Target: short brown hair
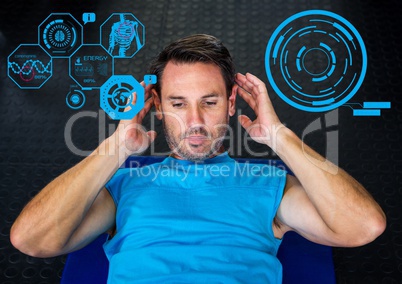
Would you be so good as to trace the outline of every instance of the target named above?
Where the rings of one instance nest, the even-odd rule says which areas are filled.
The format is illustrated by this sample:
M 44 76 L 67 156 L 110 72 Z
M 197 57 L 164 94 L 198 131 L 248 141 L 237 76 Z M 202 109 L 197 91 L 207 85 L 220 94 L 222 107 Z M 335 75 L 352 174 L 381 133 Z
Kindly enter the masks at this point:
M 162 74 L 168 62 L 172 61 L 176 63 L 197 63 L 195 62 L 211 63 L 217 65 L 220 69 L 225 82 L 228 97 L 234 84 L 235 69 L 233 60 L 227 48 L 222 43 L 220 40 L 210 35 L 202 34 L 197 34 L 188 36 L 171 43 L 163 50 L 159 54 L 151 63 L 149 73 L 157 76 L 157 82 L 154 87 L 160 97 Z

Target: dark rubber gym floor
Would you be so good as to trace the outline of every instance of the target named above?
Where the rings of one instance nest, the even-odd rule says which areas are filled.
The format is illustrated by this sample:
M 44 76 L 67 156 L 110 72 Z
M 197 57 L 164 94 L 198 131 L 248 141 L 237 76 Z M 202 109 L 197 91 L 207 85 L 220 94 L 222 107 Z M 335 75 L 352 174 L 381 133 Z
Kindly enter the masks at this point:
M 22 208 L 40 189 L 57 176 L 80 161 L 84 157 L 69 149 L 65 134 L 69 119 L 80 111 L 86 111 L 86 117 L 79 119 L 72 127 L 72 142 L 80 151 L 91 151 L 108 135 L 112 132 L 116 123 L 100 112 L 99 89 L 84 91 L 86 103 L 79 111 L 66 106 L 66 96 L 75 83 L 69 76 L 69 58 L 53 58 L 52 78 L 36 89 L 21 89 L 8 75 L 8 56 L 21 44 L 38 44 L 38 27 L 51 13 L 70 13 L 83 27 L 83 44 L 98 44 L 100 26 L 114 13 L 132 13 L 145 25 L 146 43 L 133 58 L 115 59 L 114 74 L 131 74 L 140 81 L 146 73 L 149 60 L 164 46 L 172 40 L 194 33 L 208 33 L 220 38 L 228 47 L 235 59 L 238 72 L 251 72 L 266 82 L 275 108 L 281 120 L 301 137 L 305 128 L 312 122 L 318 119 L 325 120 L 325 112 L 307 112 L 294 108 L 282 100 L 269 85 L 265 68 L 265 53 L 268 41 L 276 28 L 289 17 L 299 12 L 315 9 L 331 11 L 348 20 L 362 36 L 368 54 L 368 67 L 364 82 L 350 102 L 391 102 L 391 109 L 383 109 L 380 116 L 353 116 L 352 108 L 343 106 L 338 108 L 338 122 L 329 130 L 337 132 L 339 138 L 338 151 L 339 165 L 362 183 L 381 205 L 387 216 L 387 230 L 373 243 L 357 248 L 333 248 L 337 283 L 402 283 L 402 143 L 400 134 L 402 130 L 402 4 L 399 0 L 379 1 L 370 0 L 340 1 L 323 0 L 283 1 L 247 1 L 243 0 L 215 1 L 135 1 L 129 0 L 103 1 L 28 1 L 2 0 L 0 4 L 0 207 L 0 283 L 58 283 L 62 274 L 65 257 L 42 259 L 27 256 L 14 249 L 9 240 L 10 227 Z M 325 154 L 326 134 L 325 130 L 316 132 L 306 137 L 306 142 L 319 152 Z M 236 140 L 230 152 L 237 157 L 253 157 L 250 152 Z M 153 148 L 159 153 L 168 150 L 162 134 L 158 136 Z M 248 144 L 256 153 L 267 152 L 265 158 L 277 158 L 272 152 L 255 143 Z M 96 20 L 83 25 L 82 13 L 96 13 Z M 244 113 L 251 112 L 242 100 L 237 106 Z M 244 132 L 235 127 L 235 138 Z M 151 118 L 144 126 L 151 127 Z M 160 124 L 156 124 L 156 130 L 161 130 Z

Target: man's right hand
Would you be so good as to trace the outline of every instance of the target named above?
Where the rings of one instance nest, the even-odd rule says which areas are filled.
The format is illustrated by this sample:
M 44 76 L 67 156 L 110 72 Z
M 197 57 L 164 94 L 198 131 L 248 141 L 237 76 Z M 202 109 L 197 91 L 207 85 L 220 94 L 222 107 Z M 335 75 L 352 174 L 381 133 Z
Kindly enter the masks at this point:
M 110 138 L 114 140 L 118 149 L 118 154 L 123 156 L 119 158 L 124 160 L 130 155 L 140 153 L 146 150 L 156 137 L 157 133 L 153 130 L 149 131 L 146 131 L 142 124 L 143 119 L 150 110 L 154 104 L 154 102 L 151 94 L 151 90 L 152 86 L 150 85 L 145 86 L 145 82 L 141 82 L 141 84 L 145 90 L 145 103 L 143 108 L 135 117 L 130 120 L 121 120 L 116 131 Z M 134 100 L 136 100 L 136 94 L 134 91 Z M 109 151 L 110 154 L 110 148 Z

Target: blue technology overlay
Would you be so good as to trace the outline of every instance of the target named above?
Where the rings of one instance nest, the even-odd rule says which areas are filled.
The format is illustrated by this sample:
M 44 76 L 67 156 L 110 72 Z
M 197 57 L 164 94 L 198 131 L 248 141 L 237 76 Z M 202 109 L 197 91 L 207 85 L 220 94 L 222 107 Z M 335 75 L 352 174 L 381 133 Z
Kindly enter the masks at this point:
M 147 85 L 156 84 L 157 82 L 157 76 L 152 74 L 146 74 L 148 75 L 144 75 L 144 83 Z
M 384 109 L 390 109 L 391 107 L 391 102 L 363 102 L 363 104 L 357 103 L 345 103 L 344 106 L 349 107 L 353 110 L 353 116 L 381 116 L 381 110 Z
M 68 107 L 75 110 L 79 109 L 83 107 L 86 101 L 86 97 L 84 93 L 79 89 L 77 85 L 72 85 L 71 84 L 69 93 L 66 96 L 66 103 Z
M 29 44 L 22 44 L 8 56 L 8 77 L 18 86 L 22 89 L 39 89 L 52 75 L 52 59 L 39 45 Z
M 39 44 L 53 57 L 69 57 L 73 52 L 79 48 L 83 41 L 82 38 L 82 25 L 73 17 L 67 13 L 52 13 L 39 25 L 38 30 Z
M 83 88 L 100 88 L 113 74 L 113 59 L 101 45 L 91 45 L 82 45 L 70 58 L 70 75 L 77 83 L 77 84 Z
M 143 86 L 131 75 L 113 75 L 100 89 L 100 107 L 109 115 L 111 119 L 117 120 L 122 119 L 131 119 L 144 107 L 145 99 L 145 91 Z
M 265 56 L 265 63 L 268 79 L 275 92 L 286 102 L 292 106 L 301 110 L 311 112 L 319 112 L 332 110 L 342 105 L 351 99 L 359 89 L 364 79 L 367 68 L 367 54 L 363 40 L 355 28 L 345 19 L 338 15 L 331 12 L 319 10 L 309 10 L 294 15 L 286 20 L 275 30 L 268 43 Z
M 144 105 L 144 88 L 131 76 L 115 76 L 114 61 L 120 59 L 131 58 L 145 45 L 145 26 L 131 13 L 115 13 L 108 17 L 99 27 L 100 41 L 94 44 L 84 44 L 83 25 L 68 13 L 51 13 L 38 27 L 38 44 L 22 44 L 8 56 L 8 76 L 20 89 L 39 89 L 52 77 L 54 57 L 69 60 L 69 76 L 76 83 L 70 89 L 65 98 L 67 106 L 72 109 L 80 109 L 85 105 L 86 99 L 84 92 L 86 90 L 98 89 L 102 88 L 101 106 L 113 119 L 132 119 Z M 84 25 L 96 22 L 96 14 L 92 12 L 87 12 L 82 14 L 81 20 Z M 156 75 L 144 75 L 145 85 L 156 84 Z M 136 92 L 135 101 L 133 97 L 132 92 Z
M 132 13 L 113 13 L 101 26 L 101 38 L 100 40 L 103 47 L 108 51 L 111 56 L 118 58 L 131 58 L 145 45 L 145 27 Z
M 84 25 L 91 22 L 95 22 L 96 20 L 96 14 L 91 12 L 92 13 L 83 13 L 82 18 L 83 23 L 84 21 Z

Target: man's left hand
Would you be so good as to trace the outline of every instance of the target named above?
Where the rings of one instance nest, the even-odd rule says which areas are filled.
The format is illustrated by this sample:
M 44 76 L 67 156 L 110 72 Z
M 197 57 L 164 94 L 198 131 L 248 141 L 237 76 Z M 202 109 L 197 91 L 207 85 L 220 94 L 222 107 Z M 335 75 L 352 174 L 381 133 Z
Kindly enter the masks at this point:
M 272 148 L 275 152 L 276 148 L 276 136 L 279 130 L 285 126 L 280 121 L 274 109 L 268 94 L 267 88 L 263 82 L 255 76 L 249 73 L 243 74 L 237 72 L 235 80 L 238 85 L 237 92 L 254 111 L 256 115 L 256 118 L 253 122 L 247 115 L 240 115 L 238 119 L 240 123 L 247 131 L 252 139 L 259 143 L 265 144 Z

